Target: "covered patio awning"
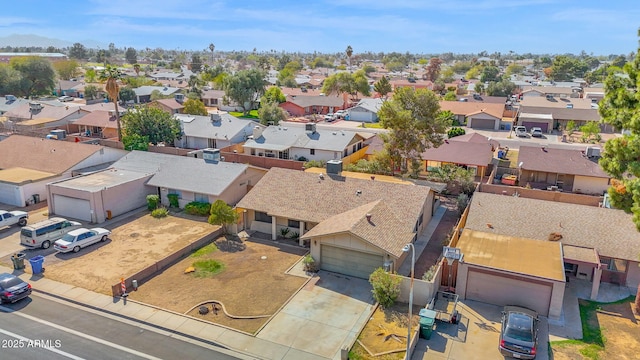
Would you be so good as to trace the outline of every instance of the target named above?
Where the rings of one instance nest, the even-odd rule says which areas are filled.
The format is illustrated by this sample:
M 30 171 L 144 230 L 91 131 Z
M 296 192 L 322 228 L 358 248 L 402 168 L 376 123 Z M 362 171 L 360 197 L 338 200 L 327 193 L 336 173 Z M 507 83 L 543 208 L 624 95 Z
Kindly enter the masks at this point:
M 600 260 L 599 255 L 596 249 L 592 248 L 569 245 L 563 244 L 563 258 L 570 261 L 593 265 L 593 266 L 598 267 L 600 266 Z

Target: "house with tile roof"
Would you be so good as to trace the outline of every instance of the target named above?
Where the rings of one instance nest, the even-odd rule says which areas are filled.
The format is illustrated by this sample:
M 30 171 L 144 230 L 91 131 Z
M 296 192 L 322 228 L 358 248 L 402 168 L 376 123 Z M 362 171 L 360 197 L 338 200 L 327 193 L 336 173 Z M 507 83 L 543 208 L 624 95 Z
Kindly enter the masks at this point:
M 172 96 L 176 93 L 180 91 L 181 89 L 173 87 L 163 86 L 150 86 L 147 85 L 132 89 L 135 91 L 136 98 L 135 103 L 147 103 L 151 101 L 151 95 L 154 91 L 158 91 L 162 96 Z
M 519 175 L 519 185 L 528 184 L 533 188 L 548 189 L 553 186 L 562 191 L 593 195 L 603 195 L 609 187 L 611 178 L 598 164 L 600 150 L 598 147 L 594 154 L 590 148 L 589 152 L 577 149 L 552 148 L 544 146 L 521 146 L 518 153 Z
M 15 107 L 3 114 L 12 124 L 16 129 L 27 131 L 41 130 L 47 133 L 49 129 L 59 128 L 67 130 L 68 133 L 76 132 L 77 128 L 73 126 L 73 122 L 89 113 L 76 104 L 73 105 L 56 101 L 30 101 Z
M 79 133 L 85 136 L 104 138 L 118 138 L 115 110 L 110 111 L 106 110 L 97 110 L 89 113 L 75 121 L 74 125 L 78 127 Z
M 183 135 L 180 140 L 176 140 L 175 145 L 178 147 L 192 149 L 217 148 L 220 149 L 235 144 L 241 143 L 248 139 L 249 136 L 253 135 L 255 128 L 262 129 L 267 127 L 250 119 L 241 119 L 233 116 L 225 112 L 217 112 L 213 112 L 206 116 L 183 114 L 176 114 L 175 118 L 179 120 L 181 124 Z
M 474 102 L 452 101 L 439 101 L 441 111 L 451 111 L 455 116 L 459 124 L 464 125 L 471 128 L 480 129 L 497 130 L 506 129 L 506 126 L 511 124 L 511 120 L 502 120 L 505 109 L 505 104 L 495 103 Z
M 321 269 L 361 278 L 366 278 L 377 268 L 384 266 L 391 270 L 396 269 L 407 255 L 401 249 L 408 243 L 412 242 L 421 234 L 432 216 L 434 193 L 429 187 L 360 179 L 331 174 L 318 174 L 278 168 L 272 168 L 236 206 L 244 211 L 243 222 L 246 229 L 268 234 L 275 240 L 284 228 L 298 233 L 300 244 L 309 246 L 311 256 L 318 262 Z
M 532 127 L 541 127 L 543 132 L 547 133 L 559 127 L 566 128 L 568 121 L 574 121 L 575 125 L 579 127 L 593 121 L 600 122 L 601 118 L 598 111 L 598 105 L 590 99 L 563 97 L 565 98 L 551 97 L 529 97 L 521 99 L 520 107 L 517 119 L 517 125 L 525 126 L 528 130 Z M 601 130 L 609 132 L 613 131 L 611 125 L 601 124 Z
M 341 159 L 356 152 L 364 147 L 365 136 L 353 131 L 318 128 L 316 124 L 310 123 L 303 126 L 292 124 L 272 126 L 263 129 L 254 127 L 254 132 L 243 145 L 245 155 L 262 156 L 296 160 L 300 159 L 324 161 Z
M 577 278 L 590 281 L 592 285 L 591 299 L 597 298 L 601 281 L 637 288 L 640 278 L 638 255 L 640 251 L 640 238 L 632 219 L 632 215 L 616 209 L 477 192 L 472 197 L 462 235 L 479 232 L 497 236 L 506 237 L 501 246 L 510 246 L 513 238 L 533 239 L 541 246 L 546 246 L 550 243 L 560 243 L 562 247 L 562 265 L 568 279 Z M 548 313 L 560 315 L 561 300 L 554 292 L 557 285 L 547 277 L 540 276 L 540 265 L 555 269 L 556 265 L 528 261 L 533 256 L 539 256 L 537 246 L 508 254 L 502 252 L 494 254 L 495 266 L 470 266 L 468 271 L 460 271 L 459 263 L 456 292 L 469 299 L 482 301 L 505 306 L 505 299 L 517 305 L 512 296 L 516 288 L 521 302 L 529 303 L 536 298 L 536 308 L 549 308 Z M 463 251 L 463 261 L 470 256 L 487 256 L 492 254 L 485 247 Z M 517 269 L 513 268 L 496 271 L 497 265 L 518 261 L 525 265 Z
M 52 181 L 71 178 L 73 173 L 91 167 L 106 167 L 126 154 L 126 152 L 122 150 L 100 146 L 17 135 L 12 135 L 0 142 L 0 151 L 3 155 L 0 159 L 0 202 L 10 205 L 23 206 L 33 203 L 35 198 L 42 200 L 47 199 L 46 184 Z
M 447 164 L 459 166 L 472 171 L 474 175 L 481 179 L 490 174 L 488 168 L 492 161 L 494 153 L 499 145 L 496 140 L 490 140 L 482 135 L 475 133 L 461 135 L 445 140 L 443 144 L 438 147 L 432 147 L 426 150 L 421 154 L 421 158 L 424 163 L 422 173 L 426 174 L 435 170 Z
M 7 112 L 13 109 L 22 105 L 28 104 L 29 100 L 21 98 L 16 97 L 11 95 L 8 95 L 4 96 L 0 96 L 0 115 L 2 115 Z
M 192 201 L 212 203 L 219 199 L 234 206 L 267 171 L 247 165 L 190 157 L 140 151 L 132 151 L 104 170 L 50 183 L 48 187 L 49 213 L 69 217 L 93 223 L 101 223 L 112 217 L 146 206 L 146 195 L 159 194 L 162 205 L 170 207 L 168 194 L 177 194 L 180 209 Z
M 579 98 L 581 94 L 581 89 L 579 85 L 574 86 L 576 87 L 549 86 L 528 86 L 524 87 L 521 93 L 522 98 L 533 97 L 544 97 L 549 96 L 567 98 Z
M 184 106 L 181 101 L 178 101 L 177 98 L 183 98 L 183 94 L 176 94 L 176 98 L 163 99 L 159 99 L 152 102 L 153 105 L 170 114 L 179 114 L 183 113 Z M 181 95 L 180 97 L 177 95 Z
M 347 102 L 347 98 L 348 94 L 342 94 L 342 96 L 328 95 L 330 96 L 320 95 L 316 96 L 310 95 L 296 95 L 288 96 L 285 102 L 278 105 L 293 116 L 301 116 L 313 114 L 323 114 L 332 113 L 338 110 L 345 109 Z

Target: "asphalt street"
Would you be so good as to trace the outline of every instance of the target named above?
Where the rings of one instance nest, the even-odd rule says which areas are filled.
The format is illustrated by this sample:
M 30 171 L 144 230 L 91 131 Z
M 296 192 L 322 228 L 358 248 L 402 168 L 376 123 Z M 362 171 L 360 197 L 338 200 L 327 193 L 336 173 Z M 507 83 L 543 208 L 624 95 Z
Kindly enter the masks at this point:
M 95 310 L 85 309 L 75 305 L 68 305 L 34 293 L 31 297 L 14 304 L 5 304 L 0 307 L 0 358 L 21 360 L 38 359 L 115 359 L 211 359 L 220 360 L 248 358 L 242 355 L 234 356 L 232 351 L 183 337 L 175 334 L 158 332 L 143 324 L 137 324 L 131 321 L 122 321 L 112 316 L 105 317 Z

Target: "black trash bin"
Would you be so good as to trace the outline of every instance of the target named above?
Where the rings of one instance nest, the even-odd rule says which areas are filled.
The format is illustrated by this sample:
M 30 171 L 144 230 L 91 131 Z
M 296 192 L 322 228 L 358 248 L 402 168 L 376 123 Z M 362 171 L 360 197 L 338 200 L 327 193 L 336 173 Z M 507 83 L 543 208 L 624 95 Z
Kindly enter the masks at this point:
M 21 253 L 16 253 L 11 256 L 12 263 L 15 270 L 21 270 L 25 268 L 24 260 L 26 255 L 27 254 Z
M 39 194 L 33 194 L 33 200 L 34 204 L 36 204 L 40 202 L 40 198 Z

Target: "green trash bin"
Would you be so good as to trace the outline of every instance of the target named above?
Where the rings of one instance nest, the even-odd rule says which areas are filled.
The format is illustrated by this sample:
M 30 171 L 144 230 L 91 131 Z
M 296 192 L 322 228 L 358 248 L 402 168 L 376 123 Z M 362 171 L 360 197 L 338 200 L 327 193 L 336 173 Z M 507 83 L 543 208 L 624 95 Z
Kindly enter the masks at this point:
M 15 270 L 21 270 L 25 268 L 24 260 L 26 255 L 23 253 L 16 253 L 11 256 L 11 259 Z
M 419 313 L 420 318 L 419 322 L 420 326 L 420 336 L 426 339 L 430 339 L 433 329 L 435 321 L 436 316 L 436 312 L 432 310 L 426 309 L 421 309 Z

